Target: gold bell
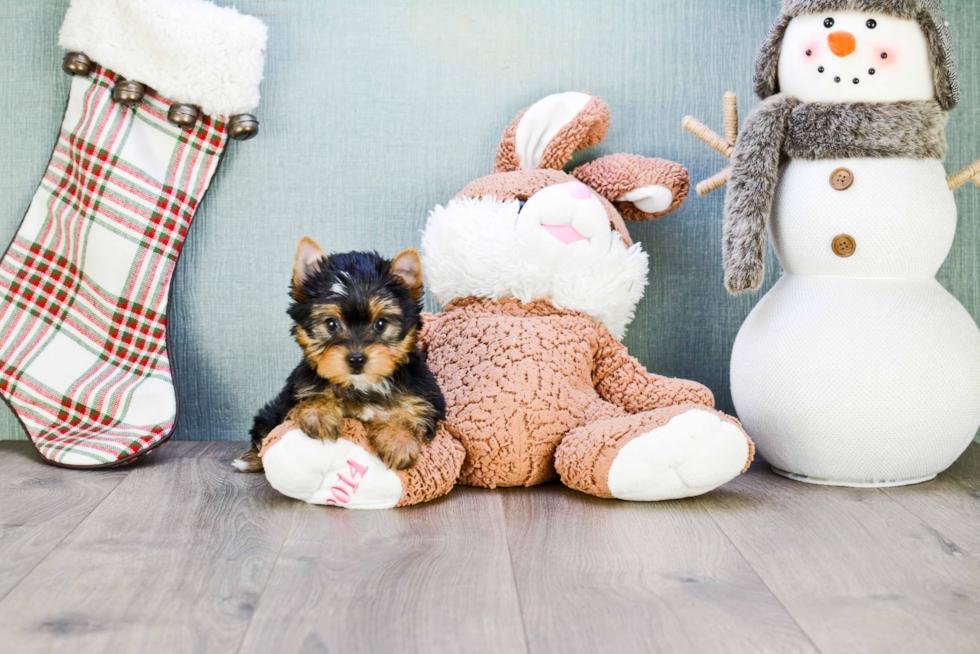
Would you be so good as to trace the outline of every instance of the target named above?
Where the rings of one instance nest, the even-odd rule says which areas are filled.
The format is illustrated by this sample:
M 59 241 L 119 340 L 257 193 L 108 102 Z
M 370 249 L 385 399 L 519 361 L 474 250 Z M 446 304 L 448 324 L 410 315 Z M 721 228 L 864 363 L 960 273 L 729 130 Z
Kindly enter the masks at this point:
M 86 76 L 91 72 L 92 63 L 90 59 L 84 54 L 80 52 L 67 52 L 64 57 L 62 67 L 65 72 L 73 75 Z
M 168 113 L 168 118 L 169 122 L 182 128 L 190 127 L 194 125 L 199 115 L 199 109 L 192 105 L 173 103 Z
M 113 90 L 112 96 L 115 101 L 127 104 L 132 106 L 141 103 L 145 95 L 146 87 L 141 83 L 129 80 L 125 80 L 117 84 Z
M 230 138 L 239 141 L 244 141 L 254 137 L 258 133 L 259 127 L 259 123 L 255 116 L 248 114 L 241 114 L 230 117 L 227 125 Z

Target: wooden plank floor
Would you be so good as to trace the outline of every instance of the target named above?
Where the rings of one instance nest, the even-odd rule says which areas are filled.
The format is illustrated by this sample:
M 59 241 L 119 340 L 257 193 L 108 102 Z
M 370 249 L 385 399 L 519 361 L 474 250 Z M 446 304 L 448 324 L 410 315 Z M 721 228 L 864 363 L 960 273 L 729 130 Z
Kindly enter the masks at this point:
M 509 654 L 627 652 L 979 653 L 980 649 L 980 445 L 974 444 L 949 472 L 921 486 L 882 490 L 810 487 L 773 476 L 762 463 L 720 490 L 701 498 L 655 504 L 602 501 L 558 486 L 492 491 L 462 488 L 429 505 L 383 512 L 348 512 L 296 503 L 275 493 L 260 475 L 233 474 L 227 463 L 243 448 L 241 443 L 170 443 L 139 464 L 113 471 L 67 471 L 43 465 L 26 442 L 0 442 L 0 652 L 383 653 L 499 652 Z

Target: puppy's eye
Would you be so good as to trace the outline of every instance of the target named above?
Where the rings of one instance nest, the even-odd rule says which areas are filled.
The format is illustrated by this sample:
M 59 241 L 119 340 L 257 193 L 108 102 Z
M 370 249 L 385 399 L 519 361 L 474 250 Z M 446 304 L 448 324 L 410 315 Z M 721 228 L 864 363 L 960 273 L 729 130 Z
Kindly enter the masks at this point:
M 877 26 L 877 21 L 873 19 L 869 19 L 866 24 L 869 29 L 875 29 Z
M 824 20 L 824 25 L 827 29 L 832 28 L 835 24 L 835 20 L 832 18 L 828 18 Z
M 336 319 L 330 318 L 325 323 L 327 330 L 331 333 L 335 333 L 339 329 L 340 325 Z
M 387 327 L 388 323 L 386 319 L 378 319 L 373 326 L 374 331 L 379 334 L 383 333 Z

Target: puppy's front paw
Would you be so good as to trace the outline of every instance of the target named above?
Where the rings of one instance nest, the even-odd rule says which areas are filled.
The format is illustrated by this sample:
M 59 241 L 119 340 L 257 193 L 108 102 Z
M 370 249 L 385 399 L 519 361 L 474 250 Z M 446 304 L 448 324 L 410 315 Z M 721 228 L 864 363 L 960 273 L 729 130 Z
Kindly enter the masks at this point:
M 311 406 L 300 406 L 291 411 L 287 417 L 295 423 L 303 433 L 312 438 L 323 440 L 336 440 L 339 436 L 342 423 L 332 412 L 327 412 L 317 407 Z
M 390 468 L 394 470 L 402 470 L 412 467 L 417 460 L 420 450 L 419 444 L 411 430 L 398 426 L 384 425 L 371 431 L 370 438 L 377 451 L 379 458 Z
M 390 468 L 394 470 L 402 470 L 410 468 L 415 465 L 420 449 L 418 443 L 414 439 L 389 445 L 385 448 L 378 448 L 378 454 L 382 461 Z

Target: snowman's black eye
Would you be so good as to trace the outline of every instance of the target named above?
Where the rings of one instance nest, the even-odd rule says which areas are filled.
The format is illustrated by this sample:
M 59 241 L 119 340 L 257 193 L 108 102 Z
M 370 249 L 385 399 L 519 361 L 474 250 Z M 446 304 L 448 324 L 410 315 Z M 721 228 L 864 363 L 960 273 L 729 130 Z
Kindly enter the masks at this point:
M 873 19 L 869 19 L 866 24 L 869 29 L 875 29 L 877 26 L 877 21 Z
M 832 18 L 826 18 L 824 22 L 824 26 L 829 29 L 833 27 L 836 21 Z

